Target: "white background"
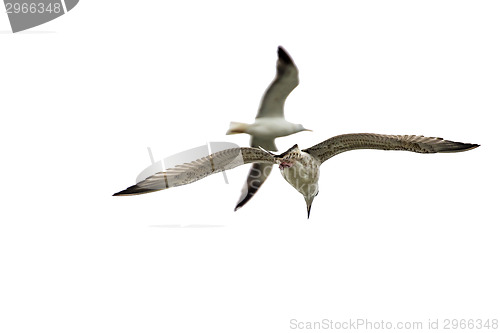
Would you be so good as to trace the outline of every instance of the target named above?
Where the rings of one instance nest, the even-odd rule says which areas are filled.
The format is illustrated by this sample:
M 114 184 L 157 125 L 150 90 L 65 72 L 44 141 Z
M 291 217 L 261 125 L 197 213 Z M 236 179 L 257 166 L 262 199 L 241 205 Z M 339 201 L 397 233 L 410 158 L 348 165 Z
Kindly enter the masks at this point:
M 340 1 L 332 2 L 256 1 L 243 3 L 211 1 L 82 1 L 65 16 L 23 33 L 11 34 L 7 15 L 0 14 L 1 205 L 0 240 L 0 332 L 291 332 L 290 319 L 302 321 L 365 319 L 376 321 L 413 321 L 498 318 L 500 306 L 498 181 L 498 115 L 500 108 L 500 4 L 495 1 Z M 276 168 L 257 196 L 238 212 L 232 212 L 248 170 L 247 166 L 227 172 L 229 185 L 220 173 L 191 185 L 136 197 L 114 197 L 110 195 L 134 184 L 136 175 L 150 164 L 147 146 L 158 159 L 213 141 L 230 141 L 246 147 L 248 135 L 224 136 L 230 121 L 253 121 L 263 92 L 275 75 L 276 46 L 283 44 L 298 66 L 301 82 L 286 103 L 286 118 L 313 130 L 277 140 L 280 151 L 296 143 L 303 149 L 337 134 L 360 132 L 438 136 L 457 141 L 479 143 L 482 147 L 465 153 L 425 155 L 404 152 L 354 151 L 338 156 L 323 165 L 320 188 L 308 221 L 303 197 L 284 181 Z

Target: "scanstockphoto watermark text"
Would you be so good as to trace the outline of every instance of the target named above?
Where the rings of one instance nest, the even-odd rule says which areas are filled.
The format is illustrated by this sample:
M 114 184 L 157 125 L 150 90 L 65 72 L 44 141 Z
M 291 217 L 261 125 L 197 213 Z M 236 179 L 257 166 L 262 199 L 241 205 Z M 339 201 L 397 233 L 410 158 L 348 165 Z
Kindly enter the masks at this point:
M 317 321 L 304 321 L 293 318 L 289 322 L 289 328 L 293 330 L 336 330 L 340 331 L 347 330 L 409 330 L 413 331 L 418 330 L 470 330 L 499 331 L 499 320 L 496 318 L 480 318 L 474 319 L 470 318 L 464 319 L 452 319 L 448 318 L 442 319 L 430 319 L 419 321 L 398 321 L 376 320 L 364 319 L 360 318 L 356 319 L 340 320 L 324 319 Z

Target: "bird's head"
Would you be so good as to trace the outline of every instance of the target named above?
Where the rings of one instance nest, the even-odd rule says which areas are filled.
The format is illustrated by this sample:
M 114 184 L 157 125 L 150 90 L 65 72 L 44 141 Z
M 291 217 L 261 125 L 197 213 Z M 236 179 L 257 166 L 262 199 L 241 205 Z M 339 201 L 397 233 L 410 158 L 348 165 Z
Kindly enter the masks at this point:
M 301 124 L 295 124 L 295 133 L 303 131 L 313 131 L 309 129 L 307 129 Z

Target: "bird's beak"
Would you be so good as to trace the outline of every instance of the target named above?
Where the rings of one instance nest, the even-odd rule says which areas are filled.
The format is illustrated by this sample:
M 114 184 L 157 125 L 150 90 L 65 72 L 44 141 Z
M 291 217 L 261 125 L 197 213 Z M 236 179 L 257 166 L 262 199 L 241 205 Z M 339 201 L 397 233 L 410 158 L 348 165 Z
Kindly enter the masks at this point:
M 312 132 L 314 130 L 309 129 L 305 129 L 302 131 L 308 131 Z
M 307 208 L 308 219 L 309 219 L 312 203 L 313 203 L 315 196 L 307 196 L 309 197 L 304 197 L 306 202 Z

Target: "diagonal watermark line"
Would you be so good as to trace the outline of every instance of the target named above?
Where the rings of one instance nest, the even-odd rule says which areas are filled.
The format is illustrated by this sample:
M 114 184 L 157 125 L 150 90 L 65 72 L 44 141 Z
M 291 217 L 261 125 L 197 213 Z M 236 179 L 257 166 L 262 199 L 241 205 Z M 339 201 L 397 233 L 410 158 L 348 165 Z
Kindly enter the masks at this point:
M 155 162 L 152 151 L 150 147 L 147 147 L 151 162 L 151 164 L 154 164 Z
M 67 13 L 66 2 L 66 0 L 61 0 L 61 2 L 64 13 Z

